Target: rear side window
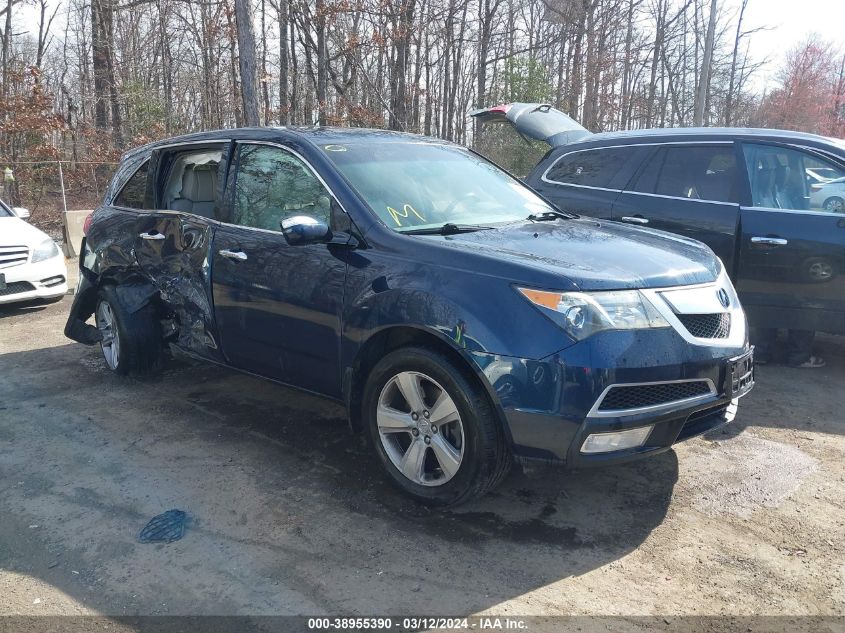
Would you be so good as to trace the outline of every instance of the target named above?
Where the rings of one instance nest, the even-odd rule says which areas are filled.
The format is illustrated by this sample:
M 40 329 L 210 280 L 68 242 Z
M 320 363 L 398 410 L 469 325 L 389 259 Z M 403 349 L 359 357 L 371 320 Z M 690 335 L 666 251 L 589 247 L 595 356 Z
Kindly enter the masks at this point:
M 177 151 L 166 156 L 164 160 L 166 167 L 167 178 L 162 191 L 161 202 L 164 209 L 184 212 L 208 218 L 215 218 L 220 208 L 219 195 L 219 171 L 222 158 L 222 147 L 209 147 L 187 151 Z
M 133 175 L 125 184 L 112 203 L 116 206 L 134 209 L 143 209 L 147 208 L 145 203 L 147 184 L 147 178 L 149 161 L 145 161 L 137 170 Z
M 615 186 L 621 188 L 622 184 L 613 181 L 622 170 L 635 156 L 639 149 L 636 145 L 623 147 L 602 148 L 573 152 L 563 156 L 555 162 L 545 175 L 546 180 L 557 183 L 594 187 L 611 188 Z
M 633 191 L 673 197 L 707 201 L 738 203 L 737 184 L 737 165 L 733 145 L 716 145 L 714 146 L 680 146 L 660 148 L 646 165 L 632 188 Z

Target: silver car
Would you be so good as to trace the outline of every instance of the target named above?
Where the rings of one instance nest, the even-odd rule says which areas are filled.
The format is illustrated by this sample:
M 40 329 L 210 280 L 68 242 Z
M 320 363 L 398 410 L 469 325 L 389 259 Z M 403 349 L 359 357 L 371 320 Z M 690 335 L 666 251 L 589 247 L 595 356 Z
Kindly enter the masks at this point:
M 810 209 L 822 210 L 833 212 L 845 213 L 845 177 L 841 177 L 824 183 L 815 183 L 810 185 Z

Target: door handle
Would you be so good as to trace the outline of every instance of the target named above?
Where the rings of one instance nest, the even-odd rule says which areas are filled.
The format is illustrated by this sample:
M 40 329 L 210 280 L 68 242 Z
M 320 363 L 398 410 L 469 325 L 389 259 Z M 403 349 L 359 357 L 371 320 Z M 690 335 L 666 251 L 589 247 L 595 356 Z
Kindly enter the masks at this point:
M 145 232 L 139 234 L 139 237 L 146 240 L 163 240 L 167 237 L 159 232 L 153 233 Z
M 756 244 L 761 244 L 771 246 L 784 246 L 788 244 L 788 240 L 782 238 L 770 237 L 760 237 L 756 236 L 751 238 L 751 243 Z
M 650 222 L 647 218 L 634 216 L 625 216 L 620 219 L 625 222 L 637 224 L 642 225 L 646 225 Z
M 237 261 L 246 261 L 248 258 L 244 252 L 240 251 L 233 251 L 224 249 L 219 251 L 220 255 L 226 258 Z

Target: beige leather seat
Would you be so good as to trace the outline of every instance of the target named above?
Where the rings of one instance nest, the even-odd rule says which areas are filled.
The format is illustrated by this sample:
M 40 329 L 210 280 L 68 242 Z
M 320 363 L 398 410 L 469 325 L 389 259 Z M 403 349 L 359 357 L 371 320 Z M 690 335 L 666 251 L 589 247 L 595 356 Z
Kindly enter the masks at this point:
M 177 198 L 169 205 L 172 210 L 184 211 L 209 218 L 213 217 L 216 205 L 217 173 L 217 165 L 207 164 L 205 165 L 187 165 L 182 177 L 182 187 Z

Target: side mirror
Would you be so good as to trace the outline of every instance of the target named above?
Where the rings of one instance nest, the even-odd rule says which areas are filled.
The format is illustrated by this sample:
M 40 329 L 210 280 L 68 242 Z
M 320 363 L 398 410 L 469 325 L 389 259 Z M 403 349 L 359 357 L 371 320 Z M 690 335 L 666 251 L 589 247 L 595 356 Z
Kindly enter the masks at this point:
M 310 216 L 301 215 L 283 219 L 280 224 L 282 232 L 288 244 L 292 246 L 313 244 L 330 242 L 333 236 L 332 232 L 327 224 Z
M 13 211 L 16 216 L 21 219 L 26 219 L 30 217 L 30 212 L 28 209 L 21 207 L 13 207 L 12 211 Z

